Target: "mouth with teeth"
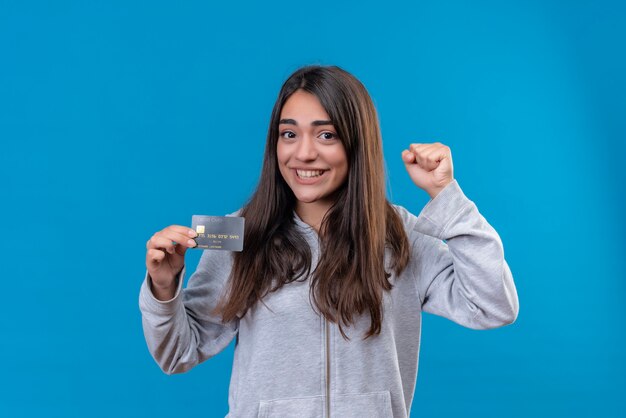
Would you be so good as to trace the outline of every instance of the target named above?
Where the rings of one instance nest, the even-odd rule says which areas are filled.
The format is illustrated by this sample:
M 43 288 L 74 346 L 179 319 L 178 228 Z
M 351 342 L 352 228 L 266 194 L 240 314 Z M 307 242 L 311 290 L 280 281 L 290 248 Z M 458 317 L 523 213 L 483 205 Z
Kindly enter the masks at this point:
M 296 169 L 295 171 L 298 177 L 302 179 L 306 179 L 315 178 L 321 176 L 327 170 L 302 170 Z

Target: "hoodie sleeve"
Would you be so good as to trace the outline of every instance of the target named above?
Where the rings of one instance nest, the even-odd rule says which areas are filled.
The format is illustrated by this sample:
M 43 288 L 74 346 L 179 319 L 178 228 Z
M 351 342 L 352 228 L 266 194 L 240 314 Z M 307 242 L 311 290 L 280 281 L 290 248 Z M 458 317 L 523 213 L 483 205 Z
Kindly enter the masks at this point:
M 466 197 L 455 179 L 425 206 L 415 221 L 410 238 L 413 242 L 413 273 L 423 311 L 447 318 L 463 326 L 474 329 L 498 328 L 516 321 L 519 309 L 518 297 L 510 268 L 504 258 L 503 244 L 498 234 L 479 212 L 475 203 Z
M 186 288 L 182 290 L 185 268 L 179 273 L 177 290 L 172 300 L 164 301 L 157 300 L 151 290 L 151 279 L 147 272 L 141 287 L 139 297 L 139 305 L 142 316 L 142 323 L 144 334 L 149 351 L 162 370 L 167 374 L 183 373 L 220 352 L 228 346 L 238 332 L 238 319 L 227 323 L 222 323 L 221 318 L 210 314 L 219 301 L 232 264 L 231 253 L 223 251 L 203 251 L 197 270 L 190 277 Z

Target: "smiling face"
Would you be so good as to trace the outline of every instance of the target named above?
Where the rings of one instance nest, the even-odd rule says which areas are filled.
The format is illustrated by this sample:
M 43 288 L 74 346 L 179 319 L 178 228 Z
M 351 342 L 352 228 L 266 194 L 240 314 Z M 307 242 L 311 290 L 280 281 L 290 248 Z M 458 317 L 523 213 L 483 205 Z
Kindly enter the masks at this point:
M 327 113 L 316 96 L 298 89 L 287 100 L 282 109 L 278 128 L 277 157 L 280 172 L 297 199 L 296 210 L 304 221 L 303 213 L 310 218 L 321 219 L 333 202 L 333 193 L 339 189 L 348 177 L 348 163 L 345 149 Z

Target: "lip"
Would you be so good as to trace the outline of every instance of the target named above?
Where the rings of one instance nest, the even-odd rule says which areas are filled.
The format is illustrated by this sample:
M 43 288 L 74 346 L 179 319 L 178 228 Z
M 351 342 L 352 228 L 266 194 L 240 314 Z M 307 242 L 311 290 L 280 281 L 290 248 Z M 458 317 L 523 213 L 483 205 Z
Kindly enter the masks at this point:
M 326 175 L 329 170 L 328 169 L 308 168 L 303 168 L 297 167 L 299 168 L 292 168 L 290 169 L 297 183 L 305 185 L 311 185 L 316 183 L 325 178 Z M 318 170 L 323 172 L 324 173 L 316 177 L 308 178 L 300 178 L 297 174 L 297 170 L 303 170 L 314 171 Z

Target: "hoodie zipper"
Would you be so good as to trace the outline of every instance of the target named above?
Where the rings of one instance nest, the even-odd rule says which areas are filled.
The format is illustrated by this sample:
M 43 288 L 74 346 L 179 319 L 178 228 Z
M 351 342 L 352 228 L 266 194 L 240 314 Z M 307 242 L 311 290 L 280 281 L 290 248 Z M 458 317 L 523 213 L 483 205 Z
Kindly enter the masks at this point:
M 326 371 L 325 375 L 326 379 L 326 418 L 330 418 L 330 360 L 329 356 L 330 352 L 329 331 L 329 327 L 328 320 L 324 318 L 325 326 L 325 337 L 326 353 L 325 357 L 326 367 Z

